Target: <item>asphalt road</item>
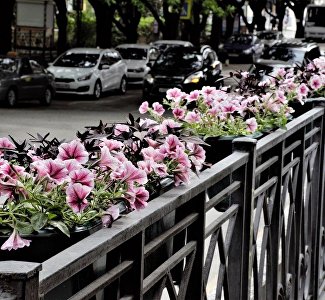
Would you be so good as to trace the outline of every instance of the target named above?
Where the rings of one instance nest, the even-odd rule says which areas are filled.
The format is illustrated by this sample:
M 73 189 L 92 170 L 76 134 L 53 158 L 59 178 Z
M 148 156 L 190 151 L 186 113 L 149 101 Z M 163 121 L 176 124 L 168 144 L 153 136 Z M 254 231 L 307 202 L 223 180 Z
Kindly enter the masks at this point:
M 43 135 L 50 132 L 52 137 L 56 137 L 60 139 L 70 139 L 74 138 L 77 131 L 83 131 L 85 126 L 93 125 L 97 125 L 101 120 L 106 123 L 124 122 L 128 117 L 129 112 L 135 116 L 139 116 L 138 108 L 141 103 L 141 98 L 142 94 L 141 87 L 130 86 L 125 95 L 118 95 L 115 93 L 107 93 L 99 100 L 92 100 L 86 97 L 65 96 L 61 96 L 55 99 L 50 107 L 43 107 L 39 105 L 38 101 L 32 101 L 19 103 L 18 107 L 11 109 L 0 106 L 0 137 L 11 135 L 14 139 L 22 140 L 28 137 L 28 133 L 33 134 L 39 133 Z M 247 69 L 249 65 L 231 65 L 229 66 L 224 66 L 224 75 L 227 76 L 230 70 Z

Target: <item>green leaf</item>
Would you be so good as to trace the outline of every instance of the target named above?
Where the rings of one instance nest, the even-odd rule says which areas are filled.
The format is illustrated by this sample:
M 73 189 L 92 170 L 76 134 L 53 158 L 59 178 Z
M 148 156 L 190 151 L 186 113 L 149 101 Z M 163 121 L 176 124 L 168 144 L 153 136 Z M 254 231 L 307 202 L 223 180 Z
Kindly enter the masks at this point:
M 21 235 L 22 234 L 31 234 L 34 230 L 33 226 L 29 223 L 25 222 L 22 222 L 17 220 L 15 226 L 15 227 Z
M 47 216 L 49 220 L 51 220 L 57 217 L 57 214 L 49 213 L 48 212 Z
M 48 221 L 48 218 L 46 214 L 41 212 L 34 214 L 31 218 L 31 224 L 33 227 L 35 231 L 37 231 L 44 227 Z
M 63 233 L 69 237 L 70 237 L 70 234 L 69 229 L 66 225 L 66 224 L 61 221 L 50 221 L 49 224 L 50 224 L 58 229 Z

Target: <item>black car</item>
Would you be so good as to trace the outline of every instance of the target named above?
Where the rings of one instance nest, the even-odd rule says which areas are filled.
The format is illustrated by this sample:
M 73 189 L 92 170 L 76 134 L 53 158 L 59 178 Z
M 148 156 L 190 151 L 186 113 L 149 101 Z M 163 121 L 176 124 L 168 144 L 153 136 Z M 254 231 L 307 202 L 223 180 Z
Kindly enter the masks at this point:
M 228 39 L 225 43 L 220 45 L 219 48 L 218 54 L 222 62 L 227 60 L 232 61 L 241 61 L 239 62 L 249 61 L 251 62 L 256 60 L 262 53 L 264 46 L 263 44 L 257 36 L 253 34 L 235 34 Z
M 298 40 L 292 39 L 290 40 L 282 41 L 275 44 L 272 47 L 265 49 L 260 59 L 257 60 L 255 64 L 250 67 L 250 71 L 257 73 L 262 76 L 272 73 L 281 68 L 289 68 L 297 66 L 302 66 L 314 59 L 320 57 L 321 53 L 318 44 L 305 42 Z
M 143 92 L 143 97 L 147 100 L 153 102 L 164 97 L 167 90 L 176 87 L 185 92 L 189 92 L 196 89 L 199 89 L 206 85 L 215 86 L 220 86 L 220 81 L 216 82 L 221 76 L 222 65 L 217 56 L 216 52 L 208 46 L 204 46 L 199 49 L 192 47 L 177 47 L 169 48 L 160 55 L 151 67 L 151 69 L 144 79 Z
M 27 58 L 5 57 L 0 57 L 0 103 L 4 103 L 10 107 L 14 107 L 19 100 L 34 99 L 39 99 L 41 104 L 46 105 L 50 105 L 55 92 L 53 75 L 48 73 L 35 61 Z

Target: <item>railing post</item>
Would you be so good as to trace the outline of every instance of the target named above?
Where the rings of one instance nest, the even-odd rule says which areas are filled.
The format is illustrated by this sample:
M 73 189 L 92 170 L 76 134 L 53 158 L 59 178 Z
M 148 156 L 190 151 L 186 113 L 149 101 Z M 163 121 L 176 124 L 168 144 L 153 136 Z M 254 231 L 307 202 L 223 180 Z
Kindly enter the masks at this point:
M 254 200 L 253 196 L 255 181 L 256 149 L 257 140 L 248 138 L 238 138 L 233 141 L 233 151 L 243 151 L 249 153 L 249 160 L 242 172 L 233 174 L 233 180 L 238 180 L 244 183 L 243 184 L 240 190 L 232 195 L 232 204 L 237 204 L 241 207 L 237 216 L 235 227 L 233 235 L 233 240 L 230 246 L 228 264 L 229 262 L 229 281 L 241 288 L 230 289 L 230 299 L 242 299 L 240 300 L 250 299 L 251 269 L 252 271 L 252 256 L 253 224 L 253 220 Z
M 39 290 L 39 271 L 42 269 L 41 264 L 37 263 L 30 262 L 12 261 L 2 261 L 0 264 L 0 299 L 31 300 L 38 300 L 39 298 L 38 294 Z

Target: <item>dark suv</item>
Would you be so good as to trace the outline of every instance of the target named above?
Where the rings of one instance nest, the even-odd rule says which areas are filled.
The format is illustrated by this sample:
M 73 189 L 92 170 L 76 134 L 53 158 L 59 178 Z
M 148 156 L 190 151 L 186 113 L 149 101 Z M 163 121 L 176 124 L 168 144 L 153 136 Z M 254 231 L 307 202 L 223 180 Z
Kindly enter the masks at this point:
M 319 46 L 315 43 L 311 43 L 305 42 L 298 40 L 292 39 L 294 40 L 290 40 L 279 42 L 267 49 L 265 49 L 261 57 L 250 69 L 252 71 L 257 72 L 262 75 L 268 74 L 273 72 L 280 68 L 288 68 L 296 66 L 301 66 L 316 58 L 320 57 L 321 54 Z
M 215 86 L 219 86 L 221 82 L 216 82 L 221 76 L 222 65 L 217 56 L 216 52 L 209 46 L 203 46 L 199 49 L 192 47 L 173 47 L 168 49 L 162 53 L 151 67 L 150 72 L 145 76 L 143 87 L 143 97 L 148 101 L 153 102 L 164 97 L 167 90 L 176 87 L 186 92 L 201 88 L 206 85 Z

